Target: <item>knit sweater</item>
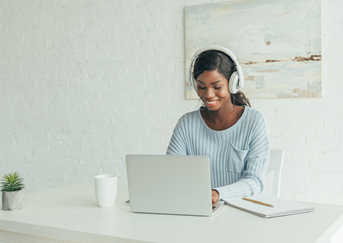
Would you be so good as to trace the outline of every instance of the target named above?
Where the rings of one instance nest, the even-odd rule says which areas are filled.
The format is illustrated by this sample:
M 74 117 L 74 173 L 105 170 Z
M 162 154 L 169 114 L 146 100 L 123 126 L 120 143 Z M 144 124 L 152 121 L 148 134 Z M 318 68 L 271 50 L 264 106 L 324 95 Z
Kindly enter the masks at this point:
M 256 110 L 246 106 L 245 105 L 243 114 L 235 124 L 227 129 L 220 131 L 216 131 L 209 128 L 204 121 L 199 110 L 187 113 L 180 118 L 175 128 L 169 145 L 167 151 L 167 155 L 205 155 L 210 158 L 211 168 L 211 187 L 219 192 L 219 199 L 228 198 L 233 198 L 249 196 L 260 193 L 263 189 L 264 185 L 263 181 L 269 160 L 269 141 L 266 120 L 263 114 Z M 197 168 L 194 168 L 195 173 Z

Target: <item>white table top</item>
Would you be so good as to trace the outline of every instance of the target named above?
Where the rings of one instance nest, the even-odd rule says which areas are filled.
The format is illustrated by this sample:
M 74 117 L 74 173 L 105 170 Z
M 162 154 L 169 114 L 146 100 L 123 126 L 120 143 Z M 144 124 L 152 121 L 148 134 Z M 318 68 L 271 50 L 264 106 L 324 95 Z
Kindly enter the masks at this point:
M 287 243 L 291 242 L 314 243 L 328 242 L 331 237 L 343 223 L 343 206 L 308 203 L 303 204 L 314 206 L 317 210 L 312 213 L 302 214 L 270 219 L 265 219 L 239 210 L 226 205 L 215 215 L 211 217 L 147 214 L 132 213 L 129 206 L 124 205 L 124 201 L 128 199 L 127 187 L 119 187 L 117 199 L 115 206 L 108 208 L 99 208 L 96 203 L 93 184 L 78 183 L 26 195 L 26 204 L 23 210 L 7 211 L 0 210 L 0 231 L 7 232 L 20 232 L 24 234 L 63 240 L 70 242 L 159 242 L 167 243 L 184 242 L 233 242 L 237 243 L 244 242 L 264 243 L 269 242 Z

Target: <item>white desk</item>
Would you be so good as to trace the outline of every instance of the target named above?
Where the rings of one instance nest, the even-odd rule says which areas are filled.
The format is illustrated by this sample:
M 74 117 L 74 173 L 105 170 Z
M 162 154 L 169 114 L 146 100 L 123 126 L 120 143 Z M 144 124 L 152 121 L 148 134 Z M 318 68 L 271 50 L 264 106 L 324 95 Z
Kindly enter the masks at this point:
M 93 242 L 163 242 L 167 243 L 194 242 L 224 242 L 245 243 L 249 242 L 260 243 L 276 242 L 281 243 L 327 243 L 343 223 L 343 206 L 339 206 L 309 203 L 305 204 L 316 206 L 316 212 L 312 213 L 269 219 L 261 218 L 225 205 L 214 217 L 202 217 L 130 213 L 130 206 L 125 206 L 124 202 L 128 197 L 127 187 L 119 187 L 118 197 L 115 206 L 110 208 L 97 208 L 93 184 L 78 183 L 31 194 L 26 195 L 26 204 L 23 210 L 15 211 L 6 211 L 0 210 L 0 242 Z

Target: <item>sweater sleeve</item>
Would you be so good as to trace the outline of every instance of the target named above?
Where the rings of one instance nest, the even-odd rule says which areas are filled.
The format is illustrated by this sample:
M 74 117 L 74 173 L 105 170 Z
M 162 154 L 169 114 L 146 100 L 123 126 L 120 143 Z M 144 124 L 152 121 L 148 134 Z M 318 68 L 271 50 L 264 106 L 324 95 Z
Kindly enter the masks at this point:
M 166 154 L 169 155 L 188 155 L 186 145 L 186 132 L 185 125 L 184 116 L 180 118 L 173 132 Z
M 227 198 L 236 198 L 241 197 L 250 196 L 261 193 L 264 188 L 264 181 L 265 174 L 269 161 L 269 140 L 266 119 L 262 114 L 256 121 L 256 125 L 252 131 L 252 139 L 250 140 L 249 147 L 247 154 L 244 161 L 245 163 L 245 167 L 241 179 L 236 182 L 232 184 L 221 187 L 213 188 L 218 191 L 220 199 Z

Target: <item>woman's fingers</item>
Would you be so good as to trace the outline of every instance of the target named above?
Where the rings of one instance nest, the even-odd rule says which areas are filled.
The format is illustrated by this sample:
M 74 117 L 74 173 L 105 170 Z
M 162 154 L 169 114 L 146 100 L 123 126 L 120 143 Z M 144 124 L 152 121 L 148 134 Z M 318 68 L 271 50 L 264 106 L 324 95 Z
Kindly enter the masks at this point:
M 213 203 L 218 201 L 219 199 L 219 195 L 217 191 L 216 190 L 212 190 L 212 201 Z

